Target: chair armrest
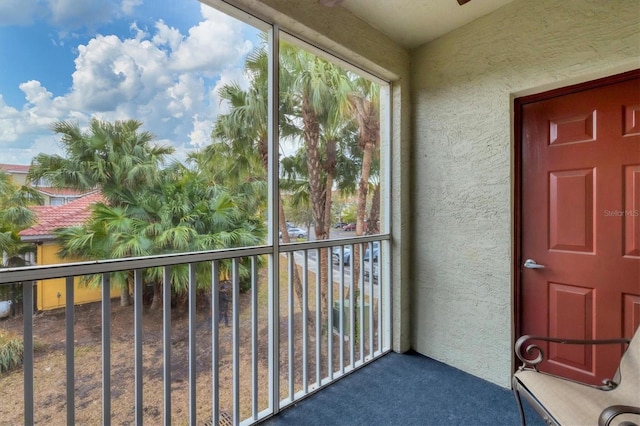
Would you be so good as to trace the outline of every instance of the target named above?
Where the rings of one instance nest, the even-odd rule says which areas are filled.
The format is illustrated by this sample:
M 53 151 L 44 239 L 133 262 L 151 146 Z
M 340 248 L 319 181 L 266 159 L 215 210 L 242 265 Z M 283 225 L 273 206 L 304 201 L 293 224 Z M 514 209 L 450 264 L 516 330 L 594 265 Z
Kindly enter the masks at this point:
M 621 414 L 640 414 L 640 407 L 621 405 L 616 405 L 605 408 L 600 415 L 598 421 L 598 426 L 609 426 L 615 417 Z M 620 424 L 626 426 L 638 426 L 634 423 L 628 421 Z
M 533 369 L 537 371 L 537 365 L 541 363 L 544 359 L 544 352 L 537 344 L 531 344 L 523 347 L 525 342 L 532 340 L 540 341 L 563 344 L 586 345 L 619 344 L 630 344 L 630 339 L 621 338 L 617 339 L 606 339 L 586 340 L 570 339 L 556 338 L 544 336 L 524 335 L 517 339 L 515 346 L 515 351 L 516 355 L 522 362 L 521 370 L 527 368 Z

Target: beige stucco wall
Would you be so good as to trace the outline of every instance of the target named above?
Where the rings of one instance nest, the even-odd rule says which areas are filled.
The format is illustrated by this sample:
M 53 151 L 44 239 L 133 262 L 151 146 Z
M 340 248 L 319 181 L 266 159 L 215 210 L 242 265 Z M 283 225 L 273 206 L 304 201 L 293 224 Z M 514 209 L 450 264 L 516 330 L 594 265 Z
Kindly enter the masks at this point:
M 513 150 L 511 105 L 513 97 L 559 87 L 640 67 L 640 0 L 517 0 L 504 7 L 416 50 L 412 58 L 413 148 L 412 180 L 413 228 L 412 346 L 420 352 L 507 388 L 512 366 L 512 206 Z

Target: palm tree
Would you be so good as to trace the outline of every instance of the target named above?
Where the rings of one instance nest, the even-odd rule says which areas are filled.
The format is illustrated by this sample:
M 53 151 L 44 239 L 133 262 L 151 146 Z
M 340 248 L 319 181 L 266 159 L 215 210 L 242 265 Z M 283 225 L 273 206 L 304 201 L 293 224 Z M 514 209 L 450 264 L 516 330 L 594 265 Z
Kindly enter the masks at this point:
M 39 194 L 34 190 L 27 186 L 23 186 L 19 187 L 12 182 L 11 176 L 0 170 L 0 253 L 3 257 L 8 259 L 7 263 L 18 261 L 17 255 L 21 254 L 31 249 L 31 245 L 21 243 L 19 235 L 20 231 L 29 227 L 35 224 L 36 218 L 35 213 L 28 206 L 35 204 L 40 204 L 42 200 Z M 9 265 L 0 264 L 0 267 Z
M 349 147 L 355 130 L 352 104 L 350 100 L 354 93 L 353 76 L 339 67 L 302 49 L 283 42 L 281 49 L 282 76 L 280 81 L 286 85 L 285 102 L 293 106 L 288 107 L 298 119 L 293 122 L 301 122 L 300 138 L 305 142 L 299 155 L 306 159 L 306 168 L 297 166 L 298 170 L 305 172 L 308 183 L 308 196 L 313 215 L 316 240 L 327 239 L 330 233 L 332 194 L 335 180 L 339 187 L 348 187 L 353 184 L 345 184 L 345 176 L 354 177 L 353 166 L 358 160 L 358 153 Z M 321 282 L 327 283 L 327 266 L 330 256 L 328 250 L 322 250 L 320 258 Z M 326 310 L 326 289 L 322 288 L 323 305 Z
M 232 195 L 224 188 L 218 185 L 211 185 L 208 174 L 203 167 L 188 168 L 180 164 L 176 163 L 163 171 L 162 183 L 155 188 L 156 196 L 151 198 L 148 208 L 157 212 L 157 220 L 149 225 L 148 232 L 153 237 L 154 253 L 171 253 L 210 250 L 238 247 L 254 246 L 263 243 L 266 235 L 266 228 L 259 212 L 248 207 L 252 205 L 252 197 L 241 193 Z M 173 291 L 178 295 L 185 294 L 188 287 L 188 269 L 186 265 L 181 265 L 171 269 L 171 280 Z M 211 269 L 204 264 L 197 265 L 198 283 L 206 290 L 211 282 Z M 251 275 L 248 259 L 240 264 L 240 277 L 245 278 Z M 161 274 L 159 268 L 150 271 L 158 290 Z M 221 262 L 221 272 L 229 277 L 231 269 L 229 262 Z M 157 291 L 153 294 L 155 303 L 162 292 Z
M 363 153 L 362 160 L 362 168 L 358 188 L 357 216 L 356 227 L 356 235 L 362 235 L 365 231 L 364 227 L 367 196 L 369 187 L 372 164 L 377 158 L 380 135 L 379 102 L 379 87 L 370 81 L 363 78 L 356 78 L 353 82 L 352 86 L 353 90 L 348 97 L 349 107 L 358 124 L 359 134 L 359 146 Z
M 146 234 L 146 228 L 149 224 L 149 217 L 140 209 L 133 206 L 120 206 L 112 207 L 104 203 L 99 202 L 91 206 L 91 217 L 84 225 L 59 229 L 55 231 L 56 237 L 62 247 L 59 252 L 60 258 L 89 259 L 107 259 L 134 256 L 144 256 L 152 254 L 152 241 Z M 128 294 L 133 285 L 133 273 L 129 271 L 111 273 L 111 284 L 122 289 L 122 293 Z M 101 285 L 100 275 L 82 277 L 83 283 L 88 286 L 97 286 Z M 128 299 L 120 299 L 124 306 L 129 305 Z
M 377 87 L 363 79 L 357 78 L 329 62 L 290 44 L 281 43 L 280 92 L 280 129 L 282 138 L 304 141 L 299 151 L 281 162 L 282 172 L 281 187 L 293 193 L 291 199 L 300 205 L 307 205 L 311 208 L 316 240 L 328 239 L 330 232 L 332 193 L 335 182 L 341 188 L 350 190 L 359 176 L 358 200 L 360 229 L 358 235 L 362 235 L 371 168 L 375 158 L 374 149 L 377 145 L 377 102 L 373 96 Z M 267 100 L 267 53 L 263 46 L 251 53 L 246 62 L 246 70 L 250 77 L 250 88 L 245 91 L 236 84 L 228 84 L 219 91 L 220 96 L 230 107 L 230 112 L 219 117 L 212 135 L 215 143 L 205 149 L 209 164 L 225 171 L 223 182 L 238 181 L 246 169 L 262 161 L 265 177 L 268 165 Z M 279 223 L 284 243 L 288 242 L 282 198 L 279 193 Z M 320 258 L 321 282 L 325 283 L 329 253 L 323 249 Z M 301 298 L 301 284 L 295 278 L 297 295 Z M 325 302 L 327 288 L 323 288 L 322 294 Z M 356 165 L 360 165 L 360 173 L 356 172 Z M 353 146 L 356 139 L 360 148 Z
M 136 120 L 116 121 L 112 123 L 94 119 L 90 121 L 88 130 L 83 133 L 78 124 L 65 121 L 54 123 L 51 130 L 62 135 L 61 142 L 64 148 L 66 156 L 40 154 L 34 158 L 29 174 L 31 181 L 43 178 L 58 187 L 71 187 L 85 190 L 96 188 L 100 190 L 110 205 L 119 206 L 135 203 L 136 192 L 157 180 L 159 167 L 164 164 L 165 157 L 175 151 L 172 147 L 152 144 L 154 136 L 146 131 L 139 131 L 143 123 Z
M 219 90 L 220 98 L 230 106 L 230 112 L 219 116 L 212 134 L 213 143 L 204 149 L 204 160 L 209 166 L 203 168 L 220 170 L 224 175 L 224 179 L 220 180 L 227 187 L 232 180 L 238 181 L 243 172 L 246 180 L 248 172 L 255 179 L 266 179 L 269 165 L 268 148 L 268 55 L 265 48 L 266 38 L 263 38 L 263 43 L 248 56 L 245 65 L 245 69 L 250 78 L 250 88 L 245 91 L 236 83 L 227 84 Z M 278 223 L 283 244 L 291 242 L 287 231 L 285 210 L 282 195 L 278 192 Z M 286 137 L 298 130 L 284 120 L 288 106 L 285 102 L 281 107 L 280 122 L 280 135 Z M 302 283 L 298 270 L 294 268 L 293 281 L 296 295 L 301 307 L 303 303 Z M 253 167 L 259 161 L 263 168 L 260 172 Z M 309 318 L 310 324 L 314 324 L 311 312 Z
M 57 230 L 57 236 L 62 243 L 61 257 L 114 258 L 209 250 L 234 247 L 257 245 L 263 241 L 266 231 L 262 220 L 252 211 L 242 207 L 244 202 L 239 195 L 234 198 L 221 188 L 211 185 L 199 169 L 191 170 L 176 162 L 160 172 L 157 184 L 140 193 L 139 205 L 115 206 L 99 203 L 93 205 L 91 218 L 82 226 Z M 163 306 L 161 286 L 163 272 L 161 268 L 152 268 L 145 271 L 145 282 L 153 283 L 154 293 L 151 310 Z M 188 269 L 185 264 L 171 268 L 172 293 L 178 296 L 185 294 L 188 288 Z M 211 269 L 204 264 L 197 265 L 198 285 L 206 289 L 211 283 Z M 112 283 L 126 289 L 132 284 L 133 276 L 132 272 L 112 273 Z M 90 286 L 99 284 L 98 277 L 89 277 L 86 281 Z M 249 274 L 247 266 L 241 263 L 241 275 Z
M 328 77 L 331 68 L 331 64 L 304 50 L 287 43 L 281 43 L 281 82 L 286 84 L 287 90 L 284 97 L 284 102 L 295 106 L 297 115 L 301 118 L 302 126 L 301 130 L 305 153 L 307 166 L 310 202 L 314 219 L 314 228 L 316 240 L 328 239 L 328 227 L 325 223 L 325 195 L 326 188 L 322 173 L 323 165 L 320 140 L 322 119 L 328 112 L 328 107 L 335 99 Z
M 63 121 L 52 124 L 52 131 L 63 136 L 61 140 L 66 156 L 40 154 L 34 158 L 28 177 L 33 181 L 42 178 L 59 187 L 71 187 L 85 190 L 95 188 L 100 190 L 110 207 L 136 206 L 147 187 L 158 182 L 159 171 L 165 157 L 173 152 L 172 147 L 151 144 L 154 137 L 150 132 L 140 131 L 143 123 L 133 120 L 107 122 L 94 119 L 90 121 L 88 131 L 82 131 L 77 123 Z M 122 285 L 121 304 L 125 306 L 132 304 L 128 286 Z M 120 251 L 122 256 L 130 256 L 134 254 Z
M 355 234 L 373 233 L 377 226 L 379 211 L 379 185 L 375 186 L 367 229 L 365 229 L 365 216 L 372 169 L 377 171 L 379 159 L 380 122 L 379 115 L 379 88 L 375 83 L 361 77 L 350 76 L 340 81 L 346 86 L 343 90 L 338 91 L 340 110 L 344 116 L 349 116 L 357 124 L 358 132 L 358 145 L 361 155 L 355 155 L 361 158 L 361 168 L 358 181 L 357 192 L 356 225 Z M 360 272 L 360 262 L 352 262 L 352 272 L 357 283 Z M 354 249 L 353 258 L 356 259 L 360 258 L 360 248 L 358 244 Z

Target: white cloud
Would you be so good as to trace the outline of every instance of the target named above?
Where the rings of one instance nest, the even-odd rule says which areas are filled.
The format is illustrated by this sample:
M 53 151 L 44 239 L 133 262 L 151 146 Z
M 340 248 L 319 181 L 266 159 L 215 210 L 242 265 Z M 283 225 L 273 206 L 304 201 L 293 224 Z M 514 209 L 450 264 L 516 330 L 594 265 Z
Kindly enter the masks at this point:
M 156 24 L 156 28 L 157 32 L 153 39 L 154 44 L 158 46 L 163 46 L 167 45 L 171 50 L 176 50 L 179 46 L 183 39 L 182 35 L 178 29 L 171 27 L 165 24 L 163 20 L 159 20 Z
M 114 110 L 119 104 L 128 102 L 145 103 L 150 101 L 158 90 L 164 90 L 174 80 L 168 73 L 166 65 L 167 59 L 166 54 L 147 40 L 132 39 L 120 40 L 116 35 L 98 36 L 90 41 L 86 46 L 78 46 L 79 54 L 75 61 L 76 69 L 72 76 L 73 82 L 73 93 L 74 103 L 77 108 L 99 111 Z
M 170 66 L 177 70 L 184 71 L 201 71 L 208 75 L 212 75 L 227 67 L 229 63 L 236 63 L 239 57 L 244 57 L 253 47 L 251 42 L 243 38 L 242 28 L 238 21 L 211 8 L 202 6 L 202 10 L 206 20 L 191 28 L 187 37 L 178 47 L 171 56 Z
M 0 143 L 5 142 L 5 143 L 17 140 L 19 135 L 17 126 L 20 120 L 20 112 L 16 109 L 7 105 L 6 104 L 1 94 L 0 97 Z
M 38 136 L 34 138 L 34 144 L 30 147 L 28 151 L 31 157 L 31 158 L 41 153 L 50 154 L 59 154 L 60 149 L 61 145 L 59 136 L 52 134 L 44 135 Z
M 173 117 L 180 118 L 190 111 L 201 109 L 204 98 L 204 83 L 202 79 L 190 74 L 182 74 L 174 85 L 166 90 L 166 94 L 169 99 L 167 109 Z
M 148 37 L 148 33 L 140 28 L 138 27 L 137 22 L 134 22 L 130 24 L 129 28 L 136 34 L 135 36 L 135 40 L 140 41 Z
M 141 5 L 143 4 L 143 0 L 122 0 L 120 8 L 125 15 L 131 15 L 134 11 L 136 7 Z
M 19 86 L 25 95 L 26 102 L 22 109 L 9 108 L 0 95 L 0 156 L 8 160 L 21 157 L 20 164 L 40 152 L 53 153 L 60 149 L 57 141 L 59 137 L 51 132 L 50 125 L 58 120 L 72 120 L 84 127 L 92 116 L 104 120 L 122 120 L 132 118 L 142 121 L 145 129 L 156 135 L 156 141 L 171 144 L 179 150 L 176 157 L 184 158 L 186 150 L 205 145 L 210 142 L 210 134 L 220 107 L 217 91 L 220 86 L 235 80 L 246 89 L 248 82 L 242 70 L 244 57 L 254 45 L 243 34 L 242 24 L 208 7 L 203 7 L 204 20 L 191 28 L 186 35 L 160 21 L 147 33 L 132 22 L 133 37 L 127 38 L 115 35 L 98 35 L 85 44 L 78 46 L 71 87 L 67 94 L 55 97 L 37 80 L 26 81 Z M 75 0 L 47 0 L 58 12 L 58 19 L 63 20 L 72 15 L 68 9 Z M 138 5 L 140 0 L 124 0 L 120 3 L 123 9 Z M 106 7 L 114 1 L 98 0 Z
M 25 97 L 29 104 L 33 105 L 35 107 L 39 107 L 47 105 L 50 105 L 51 101 L 52 94 L 42 87 L 40 81 L 31 80 L 23 83 L 19 86 L 21 90 L 25 93 Z
M 193 116 L 193 128 L 189 135 L 190 145 L 194 147 L 203 147 L 207 145 L 211 142 L 210 135 L 214 125 L 214 121 L 209 119 L 200 120 L 199 116 L 197 114 Z

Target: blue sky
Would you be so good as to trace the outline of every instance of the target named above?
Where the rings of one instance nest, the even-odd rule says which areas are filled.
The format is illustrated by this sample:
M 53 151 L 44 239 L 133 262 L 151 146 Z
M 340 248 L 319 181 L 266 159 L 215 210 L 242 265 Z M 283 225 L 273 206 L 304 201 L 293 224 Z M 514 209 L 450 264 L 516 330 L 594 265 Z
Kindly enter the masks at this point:
M 51 132 L 49 126 L 56 121 L 71 120 L 83 126 L 93 117 L 105 120 L 127 119 L 132 118 L 142 121 L 145 129 L 155 134 L 159 143 L 170 144 L 177 148 L 177 158 L 182 158 L 187 151 L 208 143 L 211 129 L 217 115 L 226 106 L 220 105 L 217 90 L 223 84 L 235 81 L 245 88 L 247 83 L 242 70 L 245 56 L 258 44 L 258 31 L 195 0 L 1 0 L 0 5 L 0 163 L 27 164 L 39 153 L 60 153 L 59 137 Z

